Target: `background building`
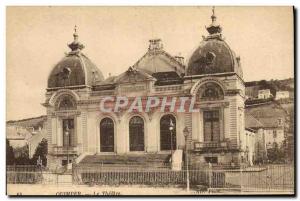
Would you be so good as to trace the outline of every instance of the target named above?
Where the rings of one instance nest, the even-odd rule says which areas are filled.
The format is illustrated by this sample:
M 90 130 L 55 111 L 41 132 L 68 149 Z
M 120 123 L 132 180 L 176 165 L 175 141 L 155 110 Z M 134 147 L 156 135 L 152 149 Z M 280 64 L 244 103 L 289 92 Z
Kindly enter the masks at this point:
M 47 135 L 47 127 L 46 123 L 47 117 L 46 116 L 42 116 L 38 117 L 30 118 L 16 121 L 8 121 L 6 125 L 6 139 L 7 139 L 14 150 L 16 158 L 20 154 L 17 152 L 21 151 L 23 152 L 25 147 L 26 147 L 26 151 L 30 159 L 31 158 L 32 158 L 35 152 L 38 145 L 42 140 L 43 138 L 47 138 L 46 133 Z
M 289 91 L 278 91 L 277 90 L 275 99 L 277 100 L 282 99 L 286 99 L 290 97 L 289 95 Z

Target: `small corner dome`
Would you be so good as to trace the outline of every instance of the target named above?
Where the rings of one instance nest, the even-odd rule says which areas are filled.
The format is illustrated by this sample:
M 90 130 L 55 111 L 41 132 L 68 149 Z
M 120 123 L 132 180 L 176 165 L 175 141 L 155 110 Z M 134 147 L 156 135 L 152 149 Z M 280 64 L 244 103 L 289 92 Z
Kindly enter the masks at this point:
M 230 48 L 227 43 L 223 40 L 215 39 L 208 39 L 202 41 L 199 46 L 192 54 L 188 62 L 187 75 L 196 75 L 213 74 L 222 73 L 233 72 L 237 73 L 242 78 L 242 70 L 240 64 L 240 60 Z
M 213 14 L 211 17 L 212 23 L 206 28 L 209 34 L 207 37 L 203 37 L 203 42 L 202 40 L 200 44 L 192 54 L 189 60 L 186 75 L 196 75 L 213 74 L 234 72 L 242 78 L 243 77 L 242 73 L 242 69 L 240 63 L 240 58 L 236 56 L 234 52 L 224 40 L 221 33 L 223 28 L 216 22 L 216 18 L 213 7 Z
M 48 78 L 48 88 L 64 87 L 73 86 L 77 86 L 81 85 L 90 86 L 94 85 L 94 83 L 104 80 L 103 74 L 92 61 L 81 52 L 84 47 L 78 40 L 78 36 L 76 32 L 76 28 L 75 27 L 74 40 L 69 46 L 71 50 L 62 60 L 57 63 L 51 72 Z

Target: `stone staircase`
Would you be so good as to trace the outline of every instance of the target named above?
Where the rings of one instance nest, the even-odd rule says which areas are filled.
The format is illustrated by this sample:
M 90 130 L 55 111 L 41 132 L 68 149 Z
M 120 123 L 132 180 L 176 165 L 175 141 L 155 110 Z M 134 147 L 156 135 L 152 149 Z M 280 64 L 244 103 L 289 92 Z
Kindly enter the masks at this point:
M 83 167 L 94 167 L 96 166 L 101 168 L 114 169 L 129 169 L 127 168 L 134 169 L 144 169 L 169 168 L 171 167 L 170 160 L 171 155 L 169 154 L 125 154 L 123 155 L 88 155 L 83 158 L 79 163 L 78 165 Z

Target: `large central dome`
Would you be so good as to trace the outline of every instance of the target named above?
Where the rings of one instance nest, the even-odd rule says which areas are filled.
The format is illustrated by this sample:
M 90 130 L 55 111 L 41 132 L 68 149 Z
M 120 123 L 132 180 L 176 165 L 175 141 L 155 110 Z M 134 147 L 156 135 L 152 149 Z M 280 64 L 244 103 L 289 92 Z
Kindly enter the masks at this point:
M 201 42 L 199 46 L 193 53 L 188 62 L 187 75 L 202 75 L 209 74 L 228 73 L 233 72 L 242 77 L 242 70 L 240 64 L 240 58 L 236 57 L 235 53 L 230 48 L 228 44 L 223 39 L 221 34 L 222 30 L 221 26 L 216 23 L 216 17 L 213 10 L 213 15 L 211 16 L 212 22 L 210 26 L 206 28 L 210 35 L 206 37 Z
M 74 40 L 72 43 L 68 45 L 71 50 L 61 61 L 56 64 L 49 76 L 48 81 L 48 89 L 53 88 L 65 87 L 74 86 L 91 86 L 100 81 L 104 80 L 103 74 L 92 61 L 80 51 L 85 47 L 78 40 L 78 35 L 75 27 Z

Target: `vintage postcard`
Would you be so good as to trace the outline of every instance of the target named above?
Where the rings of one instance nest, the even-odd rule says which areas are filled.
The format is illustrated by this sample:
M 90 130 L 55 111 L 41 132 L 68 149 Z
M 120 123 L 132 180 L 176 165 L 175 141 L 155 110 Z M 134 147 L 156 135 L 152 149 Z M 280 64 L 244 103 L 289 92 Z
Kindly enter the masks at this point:
M 92 6 L 88 7 L 56 6 L 7 6 L 6 11 L 6 60 L 7 107 L 6 122 L 6 169 L 7 195 L 105 196 L 152 195 L 195 195 L 295 195 L 294 130 L 294 10 L 293 6 L 271 7 L 233 7 L 218 6 L 162 7 L 110 7 Z

